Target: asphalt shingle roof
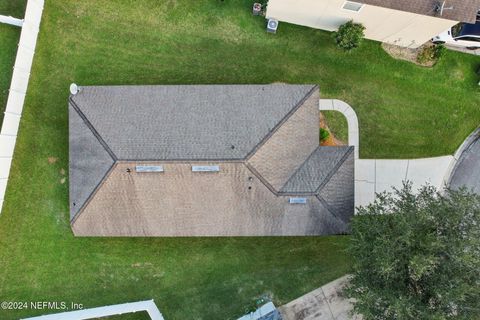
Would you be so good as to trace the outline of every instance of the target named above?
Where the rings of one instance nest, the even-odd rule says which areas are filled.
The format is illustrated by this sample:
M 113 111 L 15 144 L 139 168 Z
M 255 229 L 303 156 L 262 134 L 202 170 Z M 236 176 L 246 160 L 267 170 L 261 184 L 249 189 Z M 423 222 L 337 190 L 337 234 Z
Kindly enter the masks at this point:
M 87 200 L 113 164 L 114 160 L 86 124 L 74 108 L 70 106 L 69 109 L 69 173 L 70 187 L 69 191 L 70 195 L 70 217 L 73 218 Z
M 319 89 L 313 85 L 191 85 L 169 86 L 116 86 L 82 87 L 79 93 L 70 97 L 69 111 L 70 173 L 70 214 L 73 221 L 98 188 L 118 160 L 137 161 L 241 160 L 245 161 L 247 157 L 296 111 L 312 93 Z M 317 200 L 315 212 L 319 222 L 312 227 L 324 228 L 313 233 L 338 233 L 347 231 L 346 221 L 353 211 L 353 193 L 347 188 L 353 188 L 353 159 L 352 147 L 318 147 L 292 175 L 282 188 L 280 194 L 308 193 Z
M 280 191 L 287 193 L 315 193 L 321 185 L 336 171 L 347 153 L 351 153 L 353 147 L 318 147 L 301 166 L 290 178 L 285 184 Z
M 445 8 L 452 8 L 444 10 L 442 16 L 434 9 L 444 1 L 442 0 L 354 0 L 358 2 L 376 6 L 389 8 L 397 10 L 415 13 L 424 15 L 433 16 L 450 20 L 463 22 L 474 23 L 477 11 L 480 11 L 480 0 L 445 0 Z
M 313 85 L 282 85 L 190 85 L 168 86 L 108 86 L 82 87 L 78 94 L 70 98 L 119 160 L 178 160 L 243 159 L 291 112 L 317 87 Z
M 346 159 L 341 163 L 339 167 L 334 170 L 333 174 L 330 178 L 321 188 L 318 193 L 318 197 L 324 200 L 326 205 L 330 212 L 334 213 L 337 218 L 347 223 L 350 219 L 354 210 L 354 185 L 352 181 L 354 177 L 354 156 L 353 152 L 349 152 L 346 156 Z

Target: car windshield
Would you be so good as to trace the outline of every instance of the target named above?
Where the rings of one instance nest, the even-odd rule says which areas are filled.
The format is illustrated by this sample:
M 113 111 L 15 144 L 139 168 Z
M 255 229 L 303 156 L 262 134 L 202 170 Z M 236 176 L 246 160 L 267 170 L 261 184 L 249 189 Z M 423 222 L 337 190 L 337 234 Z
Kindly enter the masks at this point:
M 480 36 L 480 22 L 478 22 L 474 24 L 461 23 L 456 25 L 457 26 L 452 27 L 452 37 L 457 38 L 457 37 L 474 36 Z
M 459 36 L 461 31 L 464 24 L 465 23 L 460 23 L 456 25 L 451 28 L 451 34 L 453 38 L 455 38 Z

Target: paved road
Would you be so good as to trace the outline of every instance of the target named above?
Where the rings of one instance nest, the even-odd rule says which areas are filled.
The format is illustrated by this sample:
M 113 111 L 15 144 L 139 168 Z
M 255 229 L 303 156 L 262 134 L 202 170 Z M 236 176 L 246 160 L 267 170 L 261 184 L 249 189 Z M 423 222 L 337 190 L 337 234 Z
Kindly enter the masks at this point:
M 450 186 L 453 188 L 458 188 L 462 186 L 469 188 L 478 193 L 480 193 L 480 133 L 473 141 L 465 150 L 461 155 L 453 171 L 450 182 Z
M 454 51 L 457 51 L 469 54 L 476 55 L 480 55 L 480 49 L 474 50 L 469 50 L 464 48 L 448 45 L 446 45 L 447 48 Z

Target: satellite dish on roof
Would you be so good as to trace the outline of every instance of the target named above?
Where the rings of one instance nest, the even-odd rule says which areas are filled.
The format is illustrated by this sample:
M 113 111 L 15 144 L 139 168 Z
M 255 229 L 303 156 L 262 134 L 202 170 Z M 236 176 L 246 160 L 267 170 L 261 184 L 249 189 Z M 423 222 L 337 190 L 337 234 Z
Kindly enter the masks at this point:
M 74 83 L 73 82 L 70 86 L 70 92 L 72 95 L 76 95 L 79 91 L 79 87 Z

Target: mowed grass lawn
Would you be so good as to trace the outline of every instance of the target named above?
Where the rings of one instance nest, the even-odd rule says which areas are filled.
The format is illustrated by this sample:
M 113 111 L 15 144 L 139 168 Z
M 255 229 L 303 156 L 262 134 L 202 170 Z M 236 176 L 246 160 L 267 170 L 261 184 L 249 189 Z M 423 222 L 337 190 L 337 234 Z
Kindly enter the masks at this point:
M 436 68 L 426 69 L 389 58 L 376 43 L 368 41 L 356 52 L 347 54 L 335 49 L 330 33 L 281 23 L 277 35 L 265 34 L 264 19 L 250 15 L 251 1 L 215 0 L 177 1 L 47 0 L 6 200 L 0 222 L 0 301 L 61 301 L 81 303 L 88 307 L 154 298 L 167 319 L 225 319 L 238 317 L 260 295 L 269 295 L 278 306 L 348 272 L 349 260 L 344 251 L 348 237 L 163 239 L 73 238 L 68 221 L 68 181 L 64 180 L 68 171 L 68 126 L 67 103 L 69 83 L 75 82 L 81 85 L 126 84 L 262 83 L 282 82 L 319 84 L 324 97 L 344 99 L 354 107 L 360 118 L 362 157 L 409 157 L 432 156 L 451 153 L 480 121 L 480 98 L 473 71 L 480 63 L 478 57 L 448 52 Z M 16 45 L 3 45 L 8 36 L 0 29 L 2 71 L 11 69 Z M 0 319 L 11 319 L 50 312 L 44 310 L 0 310 Z M 1 90 L 4 96 L 9 77 L 2 74 Z M 0 0 L 0 4 L 16 1 Z

